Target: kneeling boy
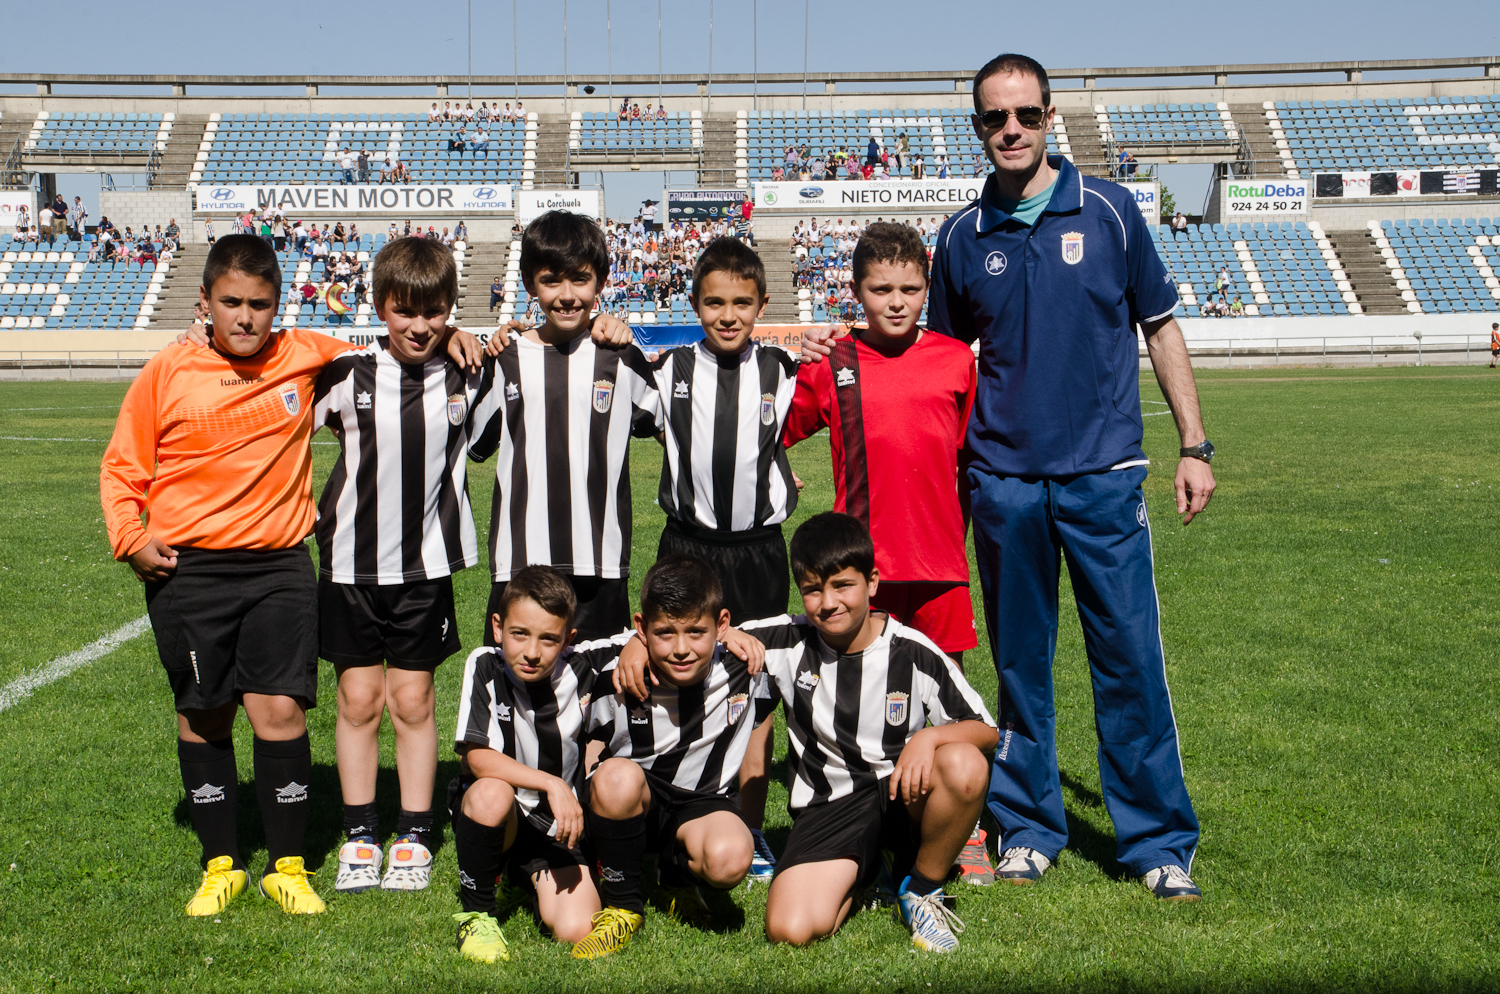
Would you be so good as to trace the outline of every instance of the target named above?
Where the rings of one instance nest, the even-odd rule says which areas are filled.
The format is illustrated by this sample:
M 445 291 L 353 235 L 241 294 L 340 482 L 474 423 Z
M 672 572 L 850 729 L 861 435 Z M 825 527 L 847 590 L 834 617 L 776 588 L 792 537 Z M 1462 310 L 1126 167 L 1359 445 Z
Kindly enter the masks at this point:
M 962 924 L 945 906 L 941 885 L 967 839 L 983 802 L 989 776 L 987 753 L 999 742 L 996 728 L 981 699 L 950 660 L 930 639 L 869 607 L 879 583 L 870 533 L 855 517 L 829 511 L 810 518 L 793 534 L 789 551 L 792 573 L 804 600 L 805 616 L 748 623 L 742 627 L 766 645 L 766 673 L 785 706 L 790 748 L 787 763 L 792 776 L 789 805 L 794 825 L 767 898 L 766 931 L 770 941 L 804 944 L 836 932 L 850 912 L 857 893 L 874 881 L 885 848 L 895 853 L 898 915 L 918 949 L 954 951 Z
M 458 949 L 466 958 L 486 962 L 510 958 L 495 915 L 497 877 L 508 859 L 514 876 L 528 878 L 536 892 L 538 916 L 559 941 L 576 942 L 587 936 L 601 906 L 579 843 L 585 826 L 582 809 L 572 790 L 580 758 L 580 738 L 591 690 L 599 673 L 613 663 L 628 635 L 571 648 L 578 600 L 568 579 L 548 566 L 529 566 L 517 571 L 507 584 L 490 619 L 497 647 L 480 647 L 466 660 L 454 746 L 461 756 L 461 776 L 449 786 L 449 799 L 461 882 Z
M 640 611 L 633 619 L 656 680 L 645 700 L 626 693 L 603 696 L 593 702 L 588 723 L 590 735 L 607 740 L 600 761 L 590 773 L 586 789 L 590 836 L 597 855 L 604 908 L 599 925 L 572 953 L 576 958 L 592 958 L 618 951 L 642 925 L 643 910 L 641 861 L 649 851 L 658 855 L 658 879 L 669 900 L 669 912 L 685 923 L 706 925 L 711 917 L 697 880 L 721 890 L 735 887 L 749 871 L 755 846 L 732 792 L 754 726 L 771 712 L 764 677 L 750 673 L 753 667 L 718 644 L 731 632 L 722 587 L 713 569 L 693 556 L 668 556 L 651 567 L 643 581 Z

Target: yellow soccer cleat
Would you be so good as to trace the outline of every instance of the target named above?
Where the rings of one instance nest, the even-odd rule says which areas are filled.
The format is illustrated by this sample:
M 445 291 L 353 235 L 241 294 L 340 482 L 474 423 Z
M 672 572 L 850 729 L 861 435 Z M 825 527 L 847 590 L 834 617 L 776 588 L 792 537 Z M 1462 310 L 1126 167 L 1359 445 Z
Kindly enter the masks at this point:
M 642 915 L 615 907 L 606 907 L 592 917 L 593 929 L 586 937 L 574 945 L 571 955 L 576 959 L 590 960 L 615 953 L 627 945 L 633 935 L 642 927 L 643 919 Z
M 302 856 L 286 856 L 277 860 L 274 872 L 266 875 L 260 880 L 260 889 L 262 896 L 275 900 L 286 914 L 319 914 L 326 910 L 325 904 L 313 890 L 307 878 L 314 874 L 304 868 Z
M 204 873 L 203 880 L 193 898 L 186 906 L 186 914 L 190 916 L 207 916 L 219 913 L 227 906 L 228 902 L 245 890 L 248 883 L 248 877 L 244 870 L 234 868 L 232 857 L 220 856 L 210 860 Z
M 482 912 L 464 912 L 452 916 L 454 920 L 460 923 L 457 932 L 457 949 L 467 959 L 478 962 L 493 963 L 498 960 L 509 961 L 508 947 L 497 921 L 492 915 Z

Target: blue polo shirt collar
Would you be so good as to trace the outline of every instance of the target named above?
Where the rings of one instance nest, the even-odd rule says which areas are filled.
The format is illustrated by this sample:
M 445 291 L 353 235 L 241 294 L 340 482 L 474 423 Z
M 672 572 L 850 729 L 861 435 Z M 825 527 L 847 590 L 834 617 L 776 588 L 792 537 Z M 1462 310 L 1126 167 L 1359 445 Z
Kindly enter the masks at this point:
M 1048 163 L 1057 173 L 1052 196 L 1043 214 L 1067 214 L 1081 211 L 1083 204 L 1083 190 L 1080 176 L 1074 165 L 1061 155 L 1048 155 Z M 992 172 L 984 186 L 976 219 L 976 230 L 980 232 L 988 231 L 1014 219 L 999 206 L 1000 197 L 995 176 Z

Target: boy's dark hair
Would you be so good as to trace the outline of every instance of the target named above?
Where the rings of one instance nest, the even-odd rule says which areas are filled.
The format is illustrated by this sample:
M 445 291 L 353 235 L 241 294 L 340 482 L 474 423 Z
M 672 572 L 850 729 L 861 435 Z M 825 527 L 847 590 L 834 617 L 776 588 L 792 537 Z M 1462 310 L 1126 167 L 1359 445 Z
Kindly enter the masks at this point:
M 1006 53 L 995 57 L 983 66 L 975 75 L 972 86 L 972 96 L 976 114 L 981 113 L 978 91 L 982 83 L 991 76 L 1002 74 L 1018 73 L 1035 77 L 1040 85 L 1043 109 L 1050 106 L 1050 83 L 1046 70 L 1035 60 L 1023 55 L 1012 53 Z
M 875 568 L 873 541 L 867 528 L 859 519 L 847 514 L 829 511 L 814 515 L 796 529 L 789 544 L 789 556 L 792 575 L 799 582 L 804 577 L 812 577 L 822 581 L 846 568 L 853 568 L 869 580 Z
M 904 224 L 885 222 L 878 222 L 868 226 L 858 241 L 853 253 L 852 264 L 853 279 L 856 286 L 864 279 L 871 263 L 916 264 L 920 268 L 925 283 L 929 277 L 929 259 L 925 245 L 915 229 Z
M 669 555 L 658 560 L 646 573 L 641 587 L 641 616 L 646 623 L 664 617 L 676 619 L 696 619 L 707 613 L 716 625 L 724 604 L 724 596 L 721 582 L 715 572 L 701 559 L 688 555 Z
M 233 270 L 254 278 L 263 279 L 273 287 L 275 297 L 280 298 L 282 286 L 282 272 L 275 252 L 270 243 L 257 235 L 236 234 L 219 237 L 209 251 L 202 276 L 202 286 L 211 294 L 217 280 Z
M 521 599 L 530 599 L 550 615 L 565 619 L 565 625 L 571 625 L 577 609 L 577 598 L 572 586 L 564 576 L 552 567 L 544 565 L 529 565 L 516 572 L 506 585 L 501 597 L 497 612 L 503 623 L 512 604 Z
M 693 298 L 698 300 L 703 279 L 713 272 L 725 272 L 732 278 L 753 281 L 756 287 L 757 296 L 763 299 L 766 295 L 767 284 L 765 267 L 759 255 L 745 243 L 736 238 L 725 236 L 713 240 L 702 251 L 693 269 Z
M 521 239 L 520 269 L 523 279 L 529 281 L 544 270 L 559 274 L 571 274 L 587 268 L 595 274 L 596 286 L 602 286 L 610 274 L 609 250 L 602 230 L 594 220 L 585 216 L 562 211 L 549 211 L 539 216 L 526 227 Z
M 373 303 L 377 306 L 404 305 L 421 313 L 438 305 L 450 309 L 457 303 L 458 287 L 458 274 L 452 251 L 439 242 L 411 237 L 403 237 L 389 242 L 376 256 L 371 271 Z

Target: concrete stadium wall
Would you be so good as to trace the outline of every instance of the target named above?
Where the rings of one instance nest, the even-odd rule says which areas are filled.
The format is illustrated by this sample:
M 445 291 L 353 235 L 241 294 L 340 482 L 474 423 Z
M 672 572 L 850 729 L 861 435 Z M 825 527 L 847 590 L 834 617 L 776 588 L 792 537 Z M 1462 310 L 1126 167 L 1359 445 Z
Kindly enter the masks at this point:
M 202 228 L 191 223 L 193 212 L 193 195 L 185 190 L 100 190 L 100 216 L 106 216 L 121 232 L 128 225 L 138 232 L 142 225 L 161 225 L 164 229 L 170 219 L 175 219 L 182 231 L 184 243 L 202 241 Z M 92 218 L 96 224 L 100 218 Z
M 146 358 L 174 340 L 179 330 L 110 329 L 100 330 L 65 330 L 53 329 L 30 331 L 0 330 L 0 361 L 13 361 L 20 353 L 52 357 L 65 355 L 69 352 L 102 360 L 117 353 L 129 358 Z

